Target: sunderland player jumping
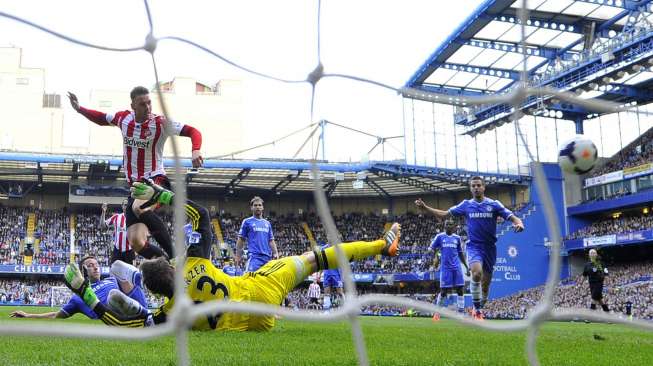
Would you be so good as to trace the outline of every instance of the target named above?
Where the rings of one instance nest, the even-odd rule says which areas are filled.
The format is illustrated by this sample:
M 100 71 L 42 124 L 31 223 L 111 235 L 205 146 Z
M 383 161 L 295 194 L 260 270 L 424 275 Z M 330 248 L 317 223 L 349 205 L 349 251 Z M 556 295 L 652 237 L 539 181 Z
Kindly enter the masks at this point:
M 189 137 L 192 142 L 192 161 L 193 167 L 201 167 L 203 163 L 201 151 L 202 137 L 198 130 L 190 126 L 171 121 L 167 127 L 164 116 L 152 114 L 152 106 L 148 89 L 140 86 L 134 88 L 130 94 L 132 111 L 122 111 L 110 114 L 88 109 L 80 106 L 76 94 L 68 93 L 71 105 L 75 110 L 91 121 L 101 126 L 114 126 L 120 128 L 122 134 L 124 151 L 123 160 L 123 167 L 129 184 L 144 178 L 149 178 L 169 189 L 171 184 L 165 174 L 163 163 L 163 150 L 167 138 L 174 135 Z M 137 253 L 146 258 L 151 258 L 165 255 L 160 249 L 147 244 L 148 232 L 153 236 L 169 257 L 173 257 L 173 249 L 172 240 L 163 221 L 151 210 L 142 210 L 141 205 L 145 202 L 138 200 L 133 200 L 130 196 L 126 213 L 127 234 L 130 245 Z
M 111 263 L 119 260 L 132 265 L 135 259 L 135 254 L 130 245 L 127 236 L 127 229 L 125 212 L 127 211 L 128 200 L 126 198 L 122 203 L 122 212 L 113 214 L 110 218 L 106 219 L 107 203 L 102 203 L 102 211 L 100 219 L 100 228 L 104 230 L 110 227 L 113 231 L 113 237 L 114 245 L 111 257 Z
M 499 216 L 506 220 L 510 220 L 516 233 L 524 230 L 524 223 L 509 210 L 504 207 L 499 201 L 484 197 L 485 183 L 481 177 L 473 176 L 469 182 L 472 199 L 465 200 L 446 211 L 429 207 L 420 198 L 414 202 L 417 207 L 428 212 L 441 219 L 451 216 L 464 216 L 468 229 L 469 241 L 467 245 L 467 255 L 472 275 L 470 286 L 474 308 L 473 315 L 475 319 L 482 320 L 483 316 L 481 309 L 489 294 L 489 290 L 496 258 L 496 221 Z
M 94 256 L 86 256 L 80 260 L 80 266 L 86 272 L 85 278 L 90 282 L 89 289 L 100 302 L 113 309 L 117 309 L 116 308 L 112 299 L 126 297 L 128 302 L 138 304 L 139 307 L 147 308 L 147 302 L 141 286 L 140 274 L 136 268 L 121 261 L 117 261 L 112 264 L 110 272 L 111 276 L 101 281 L 100 267 Z M 73 295 L 69 301 L 59 310 L 54 312 L 40 313 L 27 313 L 23 311 L 15 311 L 11 313 L 11 317 L 22 318 L 67 318 L 72 316 L 77 313 L 82 313 L 92 319 L 98 319 L 99 315 L 94 312 L 78 295 Z M 144 318 L 143 323 L 148 320 Z
M 238 236 L 236 246 L 235 261 L 237 266 L 240 266 L 244 243 L 246 240 L 248 248 L 248 260 L 245 267 L 245 272 L 254 272 L 271 260 L 279 258 L 277 247 L 274 237 L 272 227 L 269 221 L 263 218 L 264 202 L 260 197 L 256 196 L 250 200 L 250 207 L 252 212 L 252 216 L 243 220 Z
M 464 299 L 463 295 L 464 279 L 460 264 L 462 262 L 465 267 L 467 275 L 469 275 L 469 268 L 466 261 L 465 255 L 462 249 L 461 237 L 454 233 L 456 226 L 452 219 L 445 222 L 445 232 L 437 234 L 429 247 L 429 251 L 435 252 L 437 257 L 437 252 L 441 252 L 440 283 L 440 287 L 441 291 L 438 295 L 436 305 L 443 306 L 445 300 L 452 290 L 456 292 L 458 296 L 458 311 L 462 313 L 464 310 Z M 434 314 L 434 320 L 439 320 L 439 314 Z
M 319 249 L 296 256 L 287 257 L 277 260 L 272 260 L 255 272 L 250 272 L 240 277 L 230 277 L 213 265 L 209 258 L 211 241 L 210 232 L 210 218 L 206 209 L 201 208 L 194 213 L 186 210 L 190 219 L 197 214 L 199 219 L 192 224 L 200 230 L 199 243 L 189 244 L 184 268 L 187 293 L 195 303 L 227 299 L 238 302 L 249 301 L 278 305 L 296 285 L 302 282 L 311 274 L 317 271 L 338 266 L 335 248 Z M 174 303 L 174 267 L 162 258 L 146 260 L 141 266 L 145 285 L 151 292 L 165 296 L 168 300 L 154 315 L 154 323 L 164 322 Z M 235 313 L 224 313 L 197 318 L 193 325 L 193 329 L 202 330 L 270 330 L 274 325 L 276 317 Z M 359 260 L 379 254 L 394 256 L 398 255 L 400 232 L 400 225 L 395 222 L 381 240 L 365 242 L 342 243 L 341 248 L 349 260 Z M 115 314 L 95 298 L 93 293 L 77 268 L 74 264 L 66 267 L 65 274 L 66 284 L 76 293 L 80 294 L 91 308 L 106 322 L 105 316 Z M 136 183 L 132 194 L 137 198 L 155 200 L 160 203 L 170 204 L 172 193 L 154 185 Z M 121 322 L 134 322 L 148 316 L 141 312 L 138 317 L 121 319 Z

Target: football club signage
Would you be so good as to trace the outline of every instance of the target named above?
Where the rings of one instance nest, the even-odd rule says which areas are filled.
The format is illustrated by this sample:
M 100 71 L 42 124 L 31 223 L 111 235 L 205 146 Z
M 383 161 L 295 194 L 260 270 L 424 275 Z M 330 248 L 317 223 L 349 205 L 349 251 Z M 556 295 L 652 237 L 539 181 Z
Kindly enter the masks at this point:
M 585 238 L 583 240 L 583 245 L 584 247 L 588 247 L 604 245 L 609 245 L 616 244 L 617 240 L 617 236 L 613 234 L 614 235 L 607 235 L 595 237 Z
M 645 164 L 643 164 L 635 167 L 623 169 L 623 175 L 624 179 L 626 179 L 653 173 L 653 164 L 649 163 Z
M 626 233 L 617 234 L 616 240 L 617 244 L 623 244 L 636 243 L 648 241 L 653 240 L 653 230 L 640 230 L 642 231 L 637 231 Z
M 585 187 L 587 187 L 604 184 L 614 182 L 620 181 L 628 177 L 625 177 L 625 171 L 619 171 L 608 173 L 597 177 L 587 178 L 585 181 Z
M 14 265 L 0 265 L 0 273 L 32 274 L 41 275 L 63 275 L 65 267 L 65 264 L 59 265 L 31 265 L 18 264 Z M 101 275 L 109 275 L 109 267 L 101 267 Z

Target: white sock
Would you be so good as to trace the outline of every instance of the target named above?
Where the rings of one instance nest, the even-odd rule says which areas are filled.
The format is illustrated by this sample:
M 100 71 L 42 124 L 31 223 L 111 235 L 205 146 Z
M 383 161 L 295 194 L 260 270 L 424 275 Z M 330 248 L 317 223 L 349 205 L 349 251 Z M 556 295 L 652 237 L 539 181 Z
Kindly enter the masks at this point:
M 457 299 L 458 311 L 460 312 L 464 312 L 465 303 L 464 299 L 464 295 L 460 296 L 461 295 L 457 295 Z
M 110 274 L 119 280 L 129 282 L 132 286 L 136 286 L 136 276 L 139 272 L 137 268 L 134 266 L 119 260 L 116 260 L 111 266 L 110 270 Z
M 479 305 L 481 300 L 481 284 L 480 282 L 476 282 L 472 280 L 470 283 L 470 290 L 475 307 Z
M 330 309 L 331 307 L 331 299 L 329 295 L 325 295 L 323 299 L 323 309 L 326 310 Z

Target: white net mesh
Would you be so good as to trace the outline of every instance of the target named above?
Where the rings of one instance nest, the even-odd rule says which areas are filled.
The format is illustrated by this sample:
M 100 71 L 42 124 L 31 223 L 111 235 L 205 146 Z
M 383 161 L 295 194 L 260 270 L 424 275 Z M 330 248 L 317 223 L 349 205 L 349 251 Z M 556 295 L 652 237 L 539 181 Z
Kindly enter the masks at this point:
M 57 306 L 61 306 L 66 304 L 73 294 L 67 287 L 63 286 L 52 286 L 50 289 L 50 293 L 51 297 L 50 306 L 54 307 Z
M 111 327 L 68 324 L 52 327 L 37 323 L 23 324 L 4 324 L 0 326 L 0 333 L 41 336 L 45 335 L 84 338 L 88 337 L 139 340 L 175 334 L 178 360 L 179 365 L 189 365 L 187 329 L 197 317 L 218 312 L 236 312 L 258 314 L 279 314 L 287 319 L 314 322 L 329 322 L 344 320 L 350 321 L 359 364 L 368 366 L 369 362 L 358 316 L 361 307 L 370 304 L 382 304 L 404 306 L 427 312 L 439 312 L 466 325 L 497 331 L 510 331 L 527 330 L 526 352 L 531 365 L 539 365 L 536 349 L 537 336 L 542 323 L 548 320 L 570 320 L 576 318 L 625 324 L 630 326 L 653 331 L 653 324 L 642 320 L 629 321 L 613 315 L 579 309 L 553 309 L 554 290 L 560 277 L 561 259 L 560 255 L 551 255 L 544 294 L 540 303 L 529 315 L 528 320 L 519 320 L 506 323 L 476 322 L 448 309 L 438 308 L 429 303 L 387 295 L 373 295 L 357 296 L 350 268 L 342 250 L 336 244 L 337 252 L 347 294 L 343 305 L 335 311 L 319 315 L 305 311 L 292 311 L 280 307 L 258 303 L 237 303 L 228 301 L 209 303 L 194 306 L 184 291 L 183 266 L 177 266 L 176 281 L 175 306 L 166 323 L 159 326 L 142 329 L 124 329 Z M 386 84 L 352 75 L 324 73 L 321 61 L 320 42 L 321 1 L 317 2 L 316 16 L 317 38 L 317 64 L 304 80 L 283 79 L 247 68 L 229 60 L 218 53 L 190 40 L 171 36 L 158 39 L 153 36 L 154 21 L 147 1 L 144 1 L 150 31 L 145 38 L 145 44 L 139 47 L 125 48 L 108 47 L 81 41 L 13 15 L 0 11 L 1 16 L 17 21 L 78 45 L 106 51 L 125 52 L 139 50 L 150 52 L 157 85 L 160 86 L 156 61 L 156 49 L 159 41 L 172 41 L 182 43 L 195 47 L 234 67 L 257 76 L 285 83 L 308 83 L 311 87 L 311 122 L 316 123 L 314 112 L 316 86 L 323 78 L 343 78 L 388 89 L 409 97 L 417 97 L 433 101 L 450 100 L 450 96 L 404 88 L 396 88 Z M 536 87 L 528 80 L 526 66 L 528 62 L 523 62 L 524 68 L 521 73 L 521 81 L 507 93 L 480 97 L 457 97 L 457 103 L 473 106 L 491 103 L 504 103 L 514 106 L 513 120 L 520 119 L 519 105 L 529 96 L 553 96 L 557 99 L 578 105 L 590 111 L 603 113 L 626 111 L 629 106 L 621 106 L 610 102 L 581 99 L 574 94 L 546 87 Z M 551 246 L 551 253 L 560 253 L 561 233 L 551 196 L 542 168 L 530 151 L 518 124 L 516 124 L 521 139 L 533 164 L 534 183 L 541 193 Z M 173 137 L 172 142 L 175 164 L 173 177 L 176 184 L 175 214 L 177 253 L 182 253 L 184 240 L 181 224 L 185 219 L 182 203 L 187 199 L 177 144 Z M 314 179 L 314 194 L 320 218 L 325 228 L 330 242 L 340 244 L 339 236 L 333 220 L 321 182 Z M 527 1 L 523 0 L 518 12 L 521 26 L 521 43 L 524 61 L 527 57 L 525 43 L 525 26 L 528 18 Z M 167 121 L 173 121 L 160 90 L 156 89 Z M 320 177 L 315 164 L 312 177 Z

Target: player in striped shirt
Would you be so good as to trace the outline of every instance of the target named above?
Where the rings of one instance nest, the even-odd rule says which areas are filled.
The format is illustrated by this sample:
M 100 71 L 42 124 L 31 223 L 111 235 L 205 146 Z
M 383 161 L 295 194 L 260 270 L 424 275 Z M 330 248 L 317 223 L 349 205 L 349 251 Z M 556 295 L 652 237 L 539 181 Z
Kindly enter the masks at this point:
M 112 251 L 111 262 L 112 263 L 119 260 L 133 265 L 135 258 L 135 254 L 130 245 L 127 236 L 127 232 L 126 217 L 125 213 L 127 209 L 128 200 L 126 198 L 122 203 L 122 211 L 119 213 L 114 213 L 110 218 L 106 219 L 107 203 L 102 203 L 102 212 L 100 220 L 100 228 L 103 230 L 109 228 L 113 229 L 113 236 L 114 246 Z
M 111 114 L 101 112 L 85 108 L 79 105 L 76 95 L 72 93 L 68 94 L 71 105 L 75 110 L 97 125 L 104 126 L 114 126 L 120 128 L 123 140 L 123 168 L 129 185 L 144 178 L 150 178 L 157 184 L 169 189 L 171 184 L 165 174 L 163 163 L 163 150 L 167 138 L 174 135 L 189 137 L 192 142 L 192 164 L 194 168 L 200 167 L 204 164 L 201 152 L 202 137 L 201 133 L 191 126 L 171 121 L 166 121 L 164 117 L 152 113 L 152 106 L 148 88 L 139 86 L 132 89 L 130 94 L 132 110 L 121 111 Z M 165 224 L 154 212 L 154 206 L 147 209 L 141 209 L 142 200 L 135 200 L 130 197 L 128 201 L 128 206 L 125 212 L 128 238 L 130 245 L 137 253 L 146 258 L 165 256 L 160 248 L 148 245 L 148 234 L 152 235 L 159 245 L 166 253 L 168 257 L 174 257 L 172 239 Z
M 317 309 L 319 305 L 319 299 L 321 295 L 321 289 L 316 275 L 313 281 L 309 286 L 308 291 L 309 302 L 308 306 Z

